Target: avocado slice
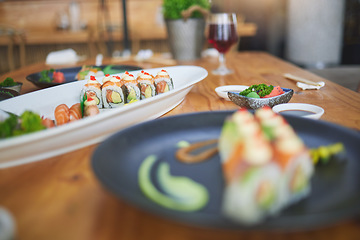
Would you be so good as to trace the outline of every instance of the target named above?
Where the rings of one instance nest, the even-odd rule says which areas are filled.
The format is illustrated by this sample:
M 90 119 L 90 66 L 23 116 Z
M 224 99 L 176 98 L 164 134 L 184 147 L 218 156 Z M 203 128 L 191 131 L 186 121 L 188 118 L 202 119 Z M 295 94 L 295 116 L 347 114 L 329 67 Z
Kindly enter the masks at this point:
M 112 98 L 113 103 L 118 104 L 116 103 L 121 103 L 122 101 L 121 95 L 117 92 L 116 91 L 112 91 L 111 96 L 111 100 Z
M 132 88 L 131 87 L 129 93 L 128 91 L 127 101 L 129 102 L 133 100 L 136 100 L 137 99 L 135 90 Z
M 145 95 L 144 93 L 145 98 L 149 98 L 152 97 L 152 90 L 150 85 L 147 85 L 146 89 L 145 90 Z

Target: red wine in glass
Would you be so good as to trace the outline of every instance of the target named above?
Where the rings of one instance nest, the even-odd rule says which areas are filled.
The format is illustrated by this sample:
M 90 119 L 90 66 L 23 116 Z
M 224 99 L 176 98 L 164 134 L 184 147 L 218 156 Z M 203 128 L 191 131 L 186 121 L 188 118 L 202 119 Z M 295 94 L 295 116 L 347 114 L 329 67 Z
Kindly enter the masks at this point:
M 229 50 L 232 45 L 238 41 L 238 37 L 237 35 L 235 23 L 223 24 L 210 23 L 209 28 L 209 33 L 208 42 L 221 53 L 225 53 Z
M 208 42 L 213 45 L 213 47 L 217 49 L 219 53 L 219 63 L 220 63 L 218 68 L 212 71 L 213 74 L 220 75 L 226 75 L 234 72 L 226 67 L 224 54 L 230 49 L 230 47 L 238 41 L 237 31 L 237 27 L 236 14 L 232 13 L 213 13 L 215 14 L 210 14 L 209 19 L 209 25 Z

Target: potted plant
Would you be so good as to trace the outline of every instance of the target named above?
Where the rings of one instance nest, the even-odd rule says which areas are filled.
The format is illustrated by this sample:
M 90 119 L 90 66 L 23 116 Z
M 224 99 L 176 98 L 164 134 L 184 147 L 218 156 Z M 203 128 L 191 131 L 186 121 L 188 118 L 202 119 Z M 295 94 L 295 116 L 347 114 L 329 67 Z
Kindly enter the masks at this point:
M 163 5 L 163 14 L 166 24 L 170 48 L 173 55 L 174 59 L 181 61 L 188 61 L 200 58 L 202 49 L 204 45 L 205 39 L 204 33 L 205 29 L 205 18 L 209 11 L 211 6 L 209 0 L 164 0 Z

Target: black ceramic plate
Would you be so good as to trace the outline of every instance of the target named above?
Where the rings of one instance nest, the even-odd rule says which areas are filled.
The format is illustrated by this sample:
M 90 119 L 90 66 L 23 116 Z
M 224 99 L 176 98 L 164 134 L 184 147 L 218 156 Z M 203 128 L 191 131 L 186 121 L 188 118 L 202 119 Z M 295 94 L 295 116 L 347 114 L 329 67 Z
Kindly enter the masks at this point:
M 54 69 L 55 71 L 59 71 L 63 73 L 65 78 L 65 82 L 64 83 L 44 82 L 40 82 L 39 80 L 41 76 L 40 72 L 34 73 L 27 76 L 26 77 L 27 80 L 31 82 L 35 85 L 40 88 L 45 88 L 55 86 L 62 84 L 71 82 L 76 81 L 76 77 L 77 73 L 81 70 L 81 67 L 74 67 L 70 68 L 66 68 Z M 143 69 L 141 68 L 136 66 L 126 65 L 112 65 L 112 66 L 109 73 L 112 74 L 120 72 L 129 71 L 133 71 Z M 104 68 L 109 65 L 101 65 L 100 68 L 104 69 Z
M 340 142 L 344 144 L 347 151 L 347 161 L 332 161 L 330 164 L 316 167 L 316 172 L 312 179 L 312 192 L 307 198 L 283 211 L 279 215 L 251 228 L 233 223 L 222 216 L 220 209 L 224 183 L 218 154 L 206 162 L 195 164 L 184 164 L 176 160 L 174 156 L 177 143 L 182 140 L 194 142 L 218 138 L 225 118 L 233 112 L 227 111 L 219 112 L 205 112 L 181 115 L 154 120 L 137 125 L 117 133 L 101 143 L 94 153 L 92 160 L 92 167 L 100 182 L 109 190 L 122 199 L 145 210 L 172 220 L 188 224 L 204 227 L 273 230 L 279 229 L 286 230 L 298 230 L 315 228 L 337 222 L 360 213 L 360 147 L 360 134 L 356 131 L 326 122 L 290 116 L 285 117 L 310 148 Z M 159 160 L 169 162 L 171 174 L 188 176 L 206 186 L 210 194 L 210 200 L 205 208 L 199 211 L 190 213 L 175 211 L 164 208 L 145 197 L 138 186 L 138 169 L 143 160 L 150 154 L 156 154 Z
M 14 97 L 19 96 L 19 93 L 17 91 L 10 89 L 6 89 L 0 88 L 0 101 L 8 99 Z

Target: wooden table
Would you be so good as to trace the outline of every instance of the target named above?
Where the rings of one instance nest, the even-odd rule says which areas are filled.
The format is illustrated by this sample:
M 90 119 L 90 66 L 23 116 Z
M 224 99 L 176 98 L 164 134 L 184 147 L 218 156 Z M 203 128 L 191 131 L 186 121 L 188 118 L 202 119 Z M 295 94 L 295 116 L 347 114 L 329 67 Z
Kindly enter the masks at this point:
M 360 239 L 360 224 L 359 219 L 350 219 L 324 228 L 298 232 L 241 231 L 237 230 L 228 231 L 216 229 L 206 229 L 189 226 L 170 221 L 143 211 L 117 198 L 102 187 L 95 177 L 90 166 L 90 158 L 97 145 L 93 145 L 78 150 L 45 160 L 15 167 L 0 170 L 0 206 L 6 207 L 13 215 L 16 221 L 18 239 L 74 239 L 78 240 L 103 239 L 227 239 Z M 227 57 L 227 63 L 229 67 L 235 70 L 234 74 L 226 76 L 216 76 L 211 74 L 210 70 L 217 67 L 218 63 L 216 59 L 210 58 L 188 63 L 206 68 L 209 72 L 208 77 L 196 85 L 181 104 L 164 116 L 190 112 L 223 110 L 228 109 L 237 109 L 237 105 L 219 98 L 214 91 L 216 86 L 233 84 L 248 85 L 262 83 L 271 84 L 294 89 L 295 93 L 290 102 L 312 103 L 323 107 L 326 111 L 321 119 L 360 130 L 360 94 L 349 90 L 263 52 L 243 52 L 241 53 L 230 53 Z M 17 81 L 25 82 L 21 93 L 27 93 L 38 89 L 24 79 L 26 75 L 49 67 L 43 64 L 35 64 L 1 76 L 1 78 L 12 77 Z M 282 73 L 290 73 L 314 81 L 325 81 L 326 86 L 319 90 L 311 90 L 303 91 L 296 87 L 295 83 L 282 77 Z M 159 64 L 140 63 L 139 65 L 145 68 L 159 67 Z M 126 62 L 126 64 L 136 64 L 136 62 Z

